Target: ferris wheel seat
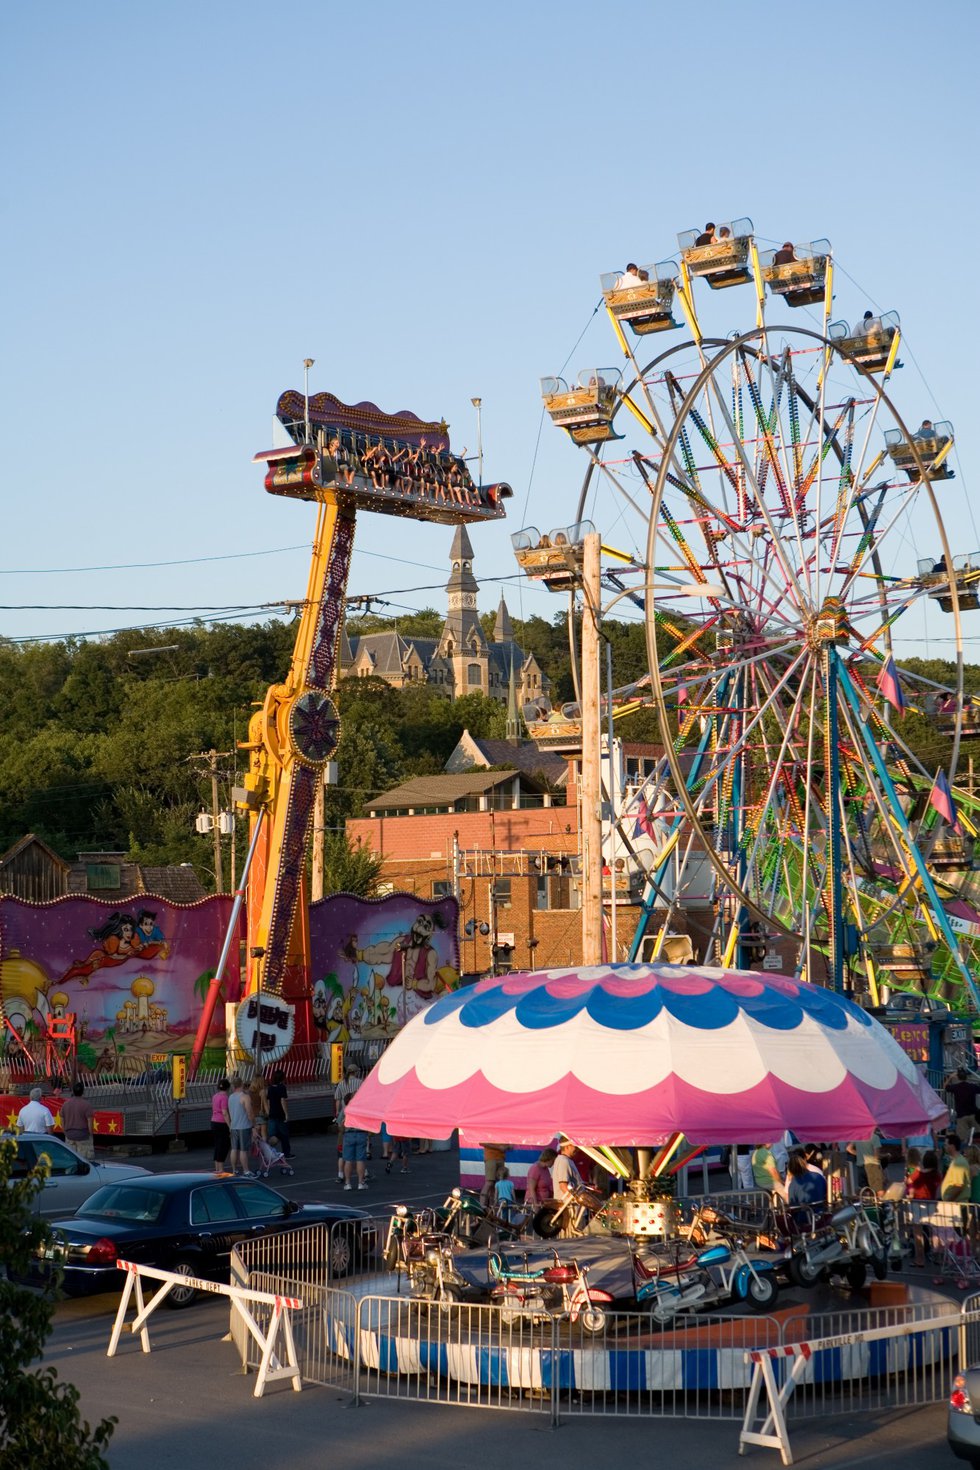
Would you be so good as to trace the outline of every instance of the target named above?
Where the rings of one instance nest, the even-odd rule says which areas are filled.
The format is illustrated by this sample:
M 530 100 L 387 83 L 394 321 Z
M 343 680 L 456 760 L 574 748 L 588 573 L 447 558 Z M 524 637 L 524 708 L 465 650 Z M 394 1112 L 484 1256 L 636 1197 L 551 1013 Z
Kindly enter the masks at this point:
M 905 980 L 926 981 L 932 979 L 932 953 L 935 946 L 929 941 L 922 943 L 872 943 L 870 947 L 871 958 L 876 968 L 888 972 L 894 976 L 902 976 Z
M 960 612 L 980 609 L 980 550 L 953 558 L 952 578 L 947 568 L 944 555 L 934 562 L 931 558 L 919 559 L 917 586 L 938 602 L 942 611 L 950 613 L 954 610 L 951 592 L 951 580 L 955 585 Z
M 677 237 L 683 263 L 691 276 L 703 278 L 715 290 L 751 282 L 752 274 L 749 256 L 753 228 L 751 219 L 741 218 L 718 226 L 710 243 L 697 243 L 702 237 L 694 230 L 680 232 Z
M 771 293 L 780 296 L 791 308 L 820 302 L 824 299 L 830 254 L 830 241 L 822 240 L 794 246 L 795 259 L 779 262 L 775 257 L 782 252 L 770 251 L 760 253 L 760 264 L 763 278 Z
M 887 366 L 892 352 L 894 339 L 900 328 L 900 320 L 897 312 L 889 312 L 877 317 L 867 318 L 859 327 L 852 330 L 845 321 L 832 322 L 828 328 L 828 335 L 835 344 L 853 363 L 856 368 L 866 375 L 882 372 Z M 893 372 L 904 365 L 896 359 L 892 365 Z
M 954 835 L 941 837 L 933 846 L 928 856 L 928 866 L 938 872 L 975 871 L 978 865 L 976 859 L 973 839 L 965 836 L 959 837 Z
M 606 307 L 617 322 L 627 323 L 635 334 L 640 336 L 676 328 L 680 325 L 675 319 L 672 312 L 678 269 L 672 262 L 662 262 L 640 268 L 645 278 L 642 284 L 622 286 L 623 275 L 615 272 L 605 274 L 600 278 Z
M 916 482 L 921 478 L 919 464 L 920 460 L 925 469 L 925 478 L 931 481 L 952 479 L 956 476 L 947 461 L 955 441 L 952 424 L 946 421 L 929 425 L 929 432 L 924 428 L 912 434 L 911 439 L 906 439 L 899 429 L 888 429 L 884 435 L 888 453 L 897 469 L 905 473 L 910 482 Z
M 563 591 L 580 583 L 584 554 L 584 537 L 595 532 L 592 522 L 584 521 L 569 526 L 557 528 L 542 536 L 534 527 L 522 529 L 511 537 L 515 558 L 527 576 L 541 580 L 550 591 Z
M 590 369 L 579 374 L 578 384 L 570 387 L 562 378 L 548 377 L 541 379 L 541 390 L 544 407 L 555 424 L 567 431 L 576 444 L 600 443 L 621 438 L 614 430 L 613 419 L 619 403 L 619 387 L 623 376 L 618 369 Z

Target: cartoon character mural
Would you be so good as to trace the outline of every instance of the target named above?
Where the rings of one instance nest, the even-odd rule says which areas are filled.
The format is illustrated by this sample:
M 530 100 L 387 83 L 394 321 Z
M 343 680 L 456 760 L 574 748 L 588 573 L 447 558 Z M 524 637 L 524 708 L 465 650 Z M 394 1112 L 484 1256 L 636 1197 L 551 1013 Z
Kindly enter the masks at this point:
M 143 962 L 159 957 L 166 958 L 170 951 L 163 932 L 157 924 L 157 911 L 140 909 L 134 918 L 131 914 L 115 911 L 99 926 L 87 929 L 88 936 L 97 942 L 98 947 L 90 952 L 86 959 L 73 962 L 61 977 L 62 984 L 77 977 L 86 986 L 95 970 L 123 965 L 128 959 L 137 959 Z
M 394 894 L 379 900 L 364 900 L 341 894 L 311 906 L 310 917 L 313 970 L 312 1016 L 323 1041 L 345 1043 L 351 1039 L 388 1037 L 431 1002 L 436 995 L 459 984 L 458 903 L 453 897 L 430 902 L 409 894 Z
M 137 1060 L 156 1051 L 180 1049 L 183 1038 L 193 1034 L 199 1018 L 201 985 L 213 974 L 230 914 L 232 899 L 218 895 L 191 905 L 177 905 L 155 897 L 126 911 L 103 900 L 70 895 L 42 905 L 3 895 L 0 899 L 0 1002 L 13 1027 L 28 1040 L 42 1034 L 49 1016 L 76 1015 L 80 1061 L 84 1052 L 92 1069 L 116 1067 L 122 1053 Z M 237 999 L 237 971 L 229 969 L 226 998 Z M 213 1027 L 216 1035 L 224 1034 L 220 1012 Z

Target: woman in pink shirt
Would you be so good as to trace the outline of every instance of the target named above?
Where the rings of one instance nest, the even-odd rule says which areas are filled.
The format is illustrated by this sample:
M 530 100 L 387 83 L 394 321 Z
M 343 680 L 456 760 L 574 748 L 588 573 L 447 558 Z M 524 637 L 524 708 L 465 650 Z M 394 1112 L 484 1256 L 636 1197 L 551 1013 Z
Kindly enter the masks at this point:
M 553 1149 L 545 1149 L 540 1155 L 538 1160 L 528 1168 L 526 1183 L 525 1205 L 535 1209 L 551 1200 L 553 1195 L 551 1168 L 557 1155 Z
M 213 1142 L 214 1173 L 219 1174 L 226 1172 L 226 1163 L 230 1149 L 230 1118 L 228 1097 L 230 1085 L 227 1079 L 222 1079 L 212 1098 L 211 1122 Z

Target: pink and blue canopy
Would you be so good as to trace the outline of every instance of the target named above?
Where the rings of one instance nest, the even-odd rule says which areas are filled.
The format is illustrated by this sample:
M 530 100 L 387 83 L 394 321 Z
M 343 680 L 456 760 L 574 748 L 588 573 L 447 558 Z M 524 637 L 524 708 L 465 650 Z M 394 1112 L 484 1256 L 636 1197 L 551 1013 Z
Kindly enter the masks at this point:
M 768 1141 L 790 1128 L 801 1140 L 863 1139 L 878 1126 L 887 1136 L 923 1133 L 949 1118 L 946 1107 L 886 1029 L 844 996 L 788 978 L 751 972 L 654 963 L 521 973 L 486 980 L 438 999 L 401 1031 L 346 1107 L 348 1126 L 377 1130 L 383 1121 L 394 1134 L 441 1138 L 460 1125 L 472 1136 L 543 1145 L 560 1132 L 583 1144 L 655 1145 L 682 1131 L 695 1144 Z

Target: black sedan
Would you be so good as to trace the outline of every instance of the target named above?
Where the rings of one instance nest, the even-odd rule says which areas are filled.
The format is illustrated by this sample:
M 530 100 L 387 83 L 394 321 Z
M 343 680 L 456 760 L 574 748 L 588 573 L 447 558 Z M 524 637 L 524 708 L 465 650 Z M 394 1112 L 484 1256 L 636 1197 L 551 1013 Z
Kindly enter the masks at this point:
M 329 1268 L 332 1276 L 346 1275 L 360 1255 L 372 1253 L 376 1240 L 366 1211 L 337 1204 L 296 1204 L 261 1181 L 209 1173 L 176 1173 L 141 1176 L 105 1186 L 92 1195 L 72 1217 L 51 1221 L 55 1243 L 46 1251 L 47 1260 L 59 1260 L 64 1269 L 63 1287 L 71 1295 L 122 1287 L 116 1261 L 127 1260 L 203 1279 L 228 1280 L 231 1250 L 240 1242 L 260 1235 L 294 1231 L 309 1224 L 341 1225 L 331 1231 Z M 196 1294 L 191 1287 L 174 1286 L 166 1300 L 173 1307 L 187 1306 Z M 305 1264 L 312 1269 L 323 1263 L 312 1260 Z

